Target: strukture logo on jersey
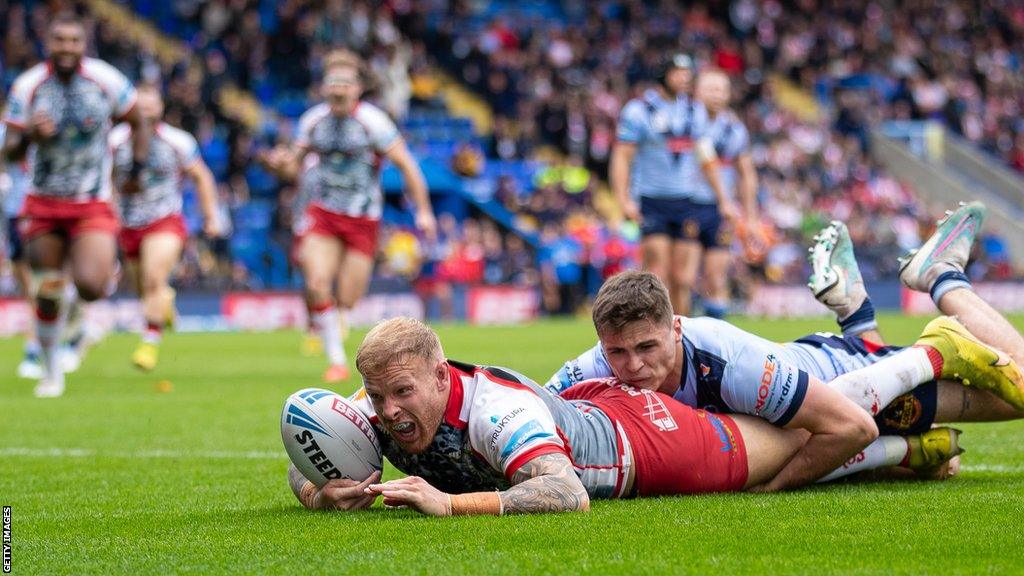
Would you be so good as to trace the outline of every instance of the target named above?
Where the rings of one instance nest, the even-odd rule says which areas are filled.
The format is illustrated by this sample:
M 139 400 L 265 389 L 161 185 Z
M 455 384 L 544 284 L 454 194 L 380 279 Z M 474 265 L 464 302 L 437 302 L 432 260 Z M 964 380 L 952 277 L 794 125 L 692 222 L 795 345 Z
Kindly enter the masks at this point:
M 489 444 L 490 448 L 493 449 L 497 446 L 498 439 L 502 432 L 509 424 L 513 420 L 520 414 L 526 411 L 524 408 L 517 408 L 499 418 L 497 415 L 492 415 L 490 418 L 491 423 L 497 425 L 490 435 Z

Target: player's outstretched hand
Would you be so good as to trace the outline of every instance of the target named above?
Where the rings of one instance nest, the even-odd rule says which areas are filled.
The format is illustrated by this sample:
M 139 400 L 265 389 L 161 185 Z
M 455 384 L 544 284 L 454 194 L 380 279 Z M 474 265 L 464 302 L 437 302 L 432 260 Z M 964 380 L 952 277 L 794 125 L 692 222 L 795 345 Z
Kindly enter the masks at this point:
M 377 471 L 361 483 L 347 479 L 331 480 L 312 495 L 307 507 L 324 510 L 358 510 L 370 508 L 378 495 L 365 492 L 366 488 L 380 480 L 381 472 Z
M 433 214 L 430 210 L 417 210 L 415 217 L 415 223 L 416 227 L 424 236 L 427 241 L 434 242 L 437 236 L 436 224 L 436 220 Z
M 53 137 L 57 132 L 57 125 L 44 111 L 37 111 L 32 114 L 29 124 L 29 134 L 31 139 L 37 141 L 47 140 Z
M 424 514 L 434 516 L 449 516 L 451 512 L 449 495 L 432 486 L 425 480 L 417 476 L 411 476 L 396 480 L 392 480 L 382 484 L 372 484 L 366 490 L 367 494 L 380 495 L 384 497 L 383 503 L 387 506 L 405 506 L 410 507 Z

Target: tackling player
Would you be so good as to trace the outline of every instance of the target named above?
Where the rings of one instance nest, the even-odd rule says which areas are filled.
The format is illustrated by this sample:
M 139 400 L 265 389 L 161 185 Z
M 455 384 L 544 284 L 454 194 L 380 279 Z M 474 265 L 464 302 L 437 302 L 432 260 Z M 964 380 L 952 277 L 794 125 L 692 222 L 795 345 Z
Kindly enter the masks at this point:
M 175 294 L 169 283 L 170 274 L 179 259 L 188 234 L 182 214 L 182 174 L 194 180 L 204 219 L 204 234 L 212 239 L 219 234 L 216 184 L 213 175 L 199 154 L 198 144 L 193 136 L 163 122 L 164 103 L 157 87 L 139 87 L 137 106 L 140 114 L 153 128 L 149 154 L 140 175 L 141 189 L 138 193 L 121 195 L 120 207 L 123 226 L 119 238 L 120 247 L 141 298 L 146 326 L 140 343 L 132 355 L 132 362 L 139 370 L 150 371 L 157 366 L 159 346 L 165 326 L 173 320 Z M 110 133 L 110 145 L 114 151 L 119 183 L 126 180 L 132 164 L 132 127 L 122 123 Z
M 393 162 L 400 171 L 416 208 L 415 219 L 417 228 L 429 238 L 433 237 L 436 226 L 424 177 L 393 122 L 380 109 L 360 100 L 363 89 L 363 66 L 346 52 L 339 58 L 327 57 L 321 91 L 326 102 L 313 107 L 300 118 L 297 138 L 292 153 L 265 158 L 268 166 L 280 176 L 296 178 L 301 168 L 302 187 L 309 186 L 310 199 L 302 221 L 309 227 L 301 231 L 301 264 L 305 281 L 307 303 L 324 344 L 330 366 L 324 374 L 324 381 L 330 383 L 348 379 L 349 373 L 342 339 L 339 307 L 346 311 L 356 304 L 365 292 L 372 273 L 379 221 L 384 207 L 378 172 L 385 158 Z M 336 298 L 332 296 L 332 283 L 339 278 Z M 308 156 L 315 156 L 315 162 L 307 162 Z
M 33 150 L 32 179 L 19 224 L 30 262 L 39 341 L 44 362 L 44 375 L 34 391 L 38 397 L 62 396 L 64 389 L 64 374 L 60 366 L 57 350 L 66 312 L 64 265 L 67 261 L 78 295 L 87 302 L 103 297 L 115 272 L 118 220 L 110 201 L 112 155 L 106 140 L 113 121 L 125 121 L 133 125 L 132 162 L 126 193 L 137 191 L 137 179 L 148 153 L 150 128 L 134 108 L 136 93 L 130 82 L 117 70 L 101 60 L 85 57 L 86 35 L 82 22 L 73 14 L 61 13 L 50 22 L 46 38 L 47 60 L 22 73 L 14 82 L 3 119 L 8 128 L 2 151 L 8 161 L 20 161 Z
M 617 140 L 612 150 L 609 167 L 610 185 L 625 217 L 641 224 L 643 268 L 656 274 L 668 288 L 674 310 L 681 314 L 689 314 L 701 247 L 728 246 L 728 239 L 718 233 L 723 219 L 732 220 L 736 211 L 720 182 L 712 145 L 708 142 L 709 119 L 704 105 L 689 96 L 693 65 L 689 55 L 677 54 L 666 62 L 659 76 L 659 89 L 646 91 L 642 98 L 629 101 L 622 110 L 617 130 Z M 702 175 L 714 192 L 718 209 L 698 210 L 690 200 Z
M 734 112 L 729 107 L 731 86 L 729 78 L 722 70 L 703 70 L 696 80 L 695 97 L 706 106 L 710 123 L 708 136 L 714 151 L 722 187 L 731 199 L 738 196 L 745 220 L 746 242 L 765 242 L 759 233 L 761 227 L 757 214 L 757 175 L 750 149 L 750 138 L 747 129 Z M 702 290 L 705 315 L 715 318 L 723 318 L 728 310 L 730 301 L 728 275 L 731 258 L 728 229 L 719 235 L 721 241 L 703 247 L 703 261 L 696 257 L 686 262 L 693 268 L 685 275 L 696 278 L 698 269 L 702 269 Z M 692 216 L 701 222 L 713 222 L 717 216 L 716 190 L 703 178 L 690 198 Z
M 288 481 L 300 503 L 312 509 L 363 509 L 381 495 L 385 505 L 405 505 L 432 516 L 577 511 L 588 510 L 590 498 L 615 498 L 739 491 L 755 488 L 777 475 L 804 442 L 805 434 L 775 427 L 758 418 L 723 416 L 685 406 L 660 393 L 627 386 L 615 379 L 591 381 L 572 388 L 561 397 L 550 394 L 525 377 L 505 369 L 484 367 L 446 360 L 436 333 L 417 320 L 398 318 L 381 323 L 369 333 L 357 352 L 356 364 L 366 387 L 352 398 L 374 426 L 386 458 L 409 477 L 378 484 L 379 472 L 362 482 L 334 479 L 318 489 L 291 466 Z

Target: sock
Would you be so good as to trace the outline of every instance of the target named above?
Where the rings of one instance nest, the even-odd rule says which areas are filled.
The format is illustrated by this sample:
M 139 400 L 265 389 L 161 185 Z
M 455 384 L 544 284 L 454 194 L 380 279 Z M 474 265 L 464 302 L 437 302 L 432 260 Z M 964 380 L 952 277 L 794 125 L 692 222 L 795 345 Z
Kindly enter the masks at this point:
M 323 341 L 326 354 L 331 365 L 343 365 L 347 363 L 341 335 L 339 311 L 337 307 L 332 304 L 321 306 L 313 307 L 313 322 Z
M 704 303 L 705 313 L 706 316 L 717 319 L 724 319 L 724 318 L 728 311 L 728 304 L 719 302 L 707 301 Z
M 876 330 L 878 326 L 875 315 L 875 310 L 871 301 L 870 297 L 866 297 L 864 301 L 858 310 L 852 313 L 845 318 L 837 318 L 838 323 L 844 336 L 856 336 L 869 330 Z
M 935 378 L 936 373 L 932 359 L 928 352 L 929 347 L 910 347 L 870 365 L 841 375 L 828 384 L 875 416 L 896 398 Z
M 952 270 L 940 274 L 933 283 L 930 292 L 931 297 L 936 306 L 942 297 L 947 293 L 955 289 L 960 288 L 972 289 L 969 279 L 962 271 L 956 270 Z
M 63 374 L 60 367 L 58 350 L 60 342 L 60 337 L 68 308 L 64 306 L 65 284 L 63 273 L 59 271 L 47 270 L 38 272 L 33 271 L 33 282 L 35 289 L 36 332 L 42 358 L 45 376 L 51 378 L 60 378 Z
M 41 348 L 38 340 L 35 334 L 32 334 L 26 337 L 24 348 L 24 356 L 38 356 L 41 352 Z
M 159 345 L 162 340 L 162 336 L 163 326 L 159 323 L 148 321 L 147 326 L 143 332 L 142 337 L 142 342 L 148 344 Z
M 849 460 L 842 466 L 819 480 L 818 482 L 826 482 L 862 471 L 898 465 L 905 459 L 909 449 L 909 445 L 905 437 L 899 436 L 880 436 L 862 451 Z

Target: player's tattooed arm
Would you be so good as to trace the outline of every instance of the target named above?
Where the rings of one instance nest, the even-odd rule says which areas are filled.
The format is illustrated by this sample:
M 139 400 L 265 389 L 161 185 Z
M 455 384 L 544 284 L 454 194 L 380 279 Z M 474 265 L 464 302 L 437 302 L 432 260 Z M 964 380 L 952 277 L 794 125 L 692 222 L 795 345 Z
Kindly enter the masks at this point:
M 532 459 L 515 472 L 512 478 L 514 486 L 499 494 L 504 513 L 527 513 L 577 511 L 589 511 L 589 497 L 585 488 L 576 474 L 570 461 L 564 454 L 548 454 Z

